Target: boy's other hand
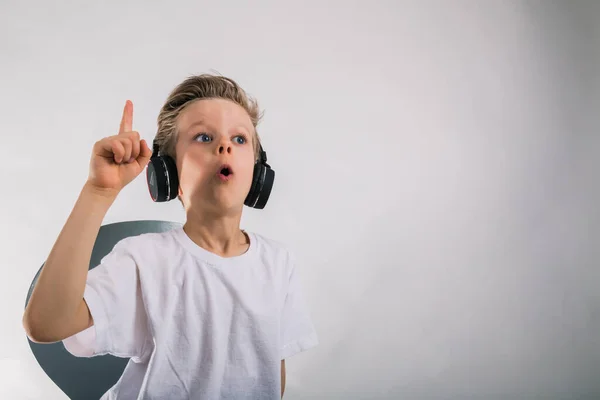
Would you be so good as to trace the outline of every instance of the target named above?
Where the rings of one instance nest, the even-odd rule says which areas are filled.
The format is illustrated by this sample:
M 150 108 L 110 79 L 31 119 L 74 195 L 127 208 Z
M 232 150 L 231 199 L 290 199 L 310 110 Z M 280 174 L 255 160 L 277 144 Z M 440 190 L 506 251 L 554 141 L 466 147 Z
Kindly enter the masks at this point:
M 128 100 L 125 105 L 118 135 L 106 137 L 95 143 L 90 163 L 90 171 L 87 184 L 90 188 L 96 190 L 100 193 L 104 193 L 116 196 L 120 190 L 141 173 L 149 162 L 152 152 L 145 140 L 141 140 L 138 132 L 132 130 L 133 112 L 133 103 Z

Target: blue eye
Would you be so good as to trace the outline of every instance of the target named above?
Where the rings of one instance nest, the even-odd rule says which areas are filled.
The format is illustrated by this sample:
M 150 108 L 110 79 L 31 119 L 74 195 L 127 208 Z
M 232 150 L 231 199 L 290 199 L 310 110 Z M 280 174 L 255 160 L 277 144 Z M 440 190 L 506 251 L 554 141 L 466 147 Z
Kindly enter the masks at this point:
M 246 138 L 243 136 L 236 136 L 235 139 L 238 144 L 245 144 L 246 142 Z
M 195 140 L 198 140 L 202 142 L 209 142 L 212 138 L 208 135 L 205 133 L 200 133 L 202 134 L 198 134 L 195 138 Z

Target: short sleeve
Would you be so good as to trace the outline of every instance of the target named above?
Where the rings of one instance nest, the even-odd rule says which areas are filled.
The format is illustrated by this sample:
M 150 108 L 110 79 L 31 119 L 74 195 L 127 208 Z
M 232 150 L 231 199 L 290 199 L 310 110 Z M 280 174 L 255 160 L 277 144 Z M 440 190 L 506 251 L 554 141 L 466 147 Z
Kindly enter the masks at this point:
M 318 339 L 305 298 L 295 259 L 291 254 L 290 257 L 290 269 L 288 281 L 288 287 L 282 311 L 281 322 L 281 360 L 286 359 L 296 354 L 307 350 L 318 345 Z
M 71 354 L 81 357 L 89 357 L 107 354 L 127 358 L 140 359 L 144 357 L 149 349 L 150 337 L 148 327 L 147 318 L 142 295 L 138 268 L 134 258 L 127 249 L 123 241 L 118 243 L 110 253 L 104 257 L 99 265 L 88 272 L 84 293 L 84 297 L 94 321 L 93 326 L 81 332 L 63 340 L 65 347 Z

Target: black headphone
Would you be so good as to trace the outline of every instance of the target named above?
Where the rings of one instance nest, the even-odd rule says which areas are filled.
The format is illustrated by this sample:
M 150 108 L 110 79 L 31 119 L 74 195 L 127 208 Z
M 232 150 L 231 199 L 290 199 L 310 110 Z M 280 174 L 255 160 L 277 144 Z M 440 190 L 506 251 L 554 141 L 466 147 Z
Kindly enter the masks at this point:
M 159 146 L 154 139 L 153 146 L 153 152 L 149 163 L 146 170 L 146 174 L 147 182 L 151 198 L 155 202 L 163 202 L 172 200 L 177 198 L 179 186 L 178 174 L 176 164 L 173 158 L 167 155 L 159 155 Z M 245 205 L 253 208 L 260 209 L 264 208 L 270 195 L 274 181 L 275 173 L 267 163 L 267 156 L 261 145 L 259 145 L 259 159 L 254 165 L 252 183 L 248 194 L 244 202 Z

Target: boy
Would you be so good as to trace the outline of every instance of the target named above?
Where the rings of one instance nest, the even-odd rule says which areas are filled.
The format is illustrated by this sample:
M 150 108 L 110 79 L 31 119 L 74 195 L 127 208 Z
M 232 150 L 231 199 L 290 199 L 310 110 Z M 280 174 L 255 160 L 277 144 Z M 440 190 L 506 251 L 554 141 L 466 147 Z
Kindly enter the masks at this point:
M 240 229 L 242 209 L 252 183 L 254 167 L 261 150 L 256 129 L 259 118 L 258 106 L 233 80 L 219 76 L 201 75 L 188 78 L 173 90 L 160 112 L 155 142 L 162 155 L 173 159 L 178 185 L 174 187 L 187 215 L 183 227 L 166 232 L 140 235 L 121 240 L 96 268 L 87 273 L 92 249 L 104 216 L 122 188 L 142 172 L 153 157 L 150 148 L 132 128 L 133 105 L 128 101 L 125 106 L 119 133 L 96 142 L 91 159 L 89 177 L 42 270 L 24 314 L 23 324 L 31 340 L 40 343 L 62 341 L 69 352 L 81 357 L 109 354 L 130 359 L 120 379 L 101 399 L 275 399 L 283 396 L 285 384 L 285 358 L 319 344 L 301 292 L 293 256 L 280 243 Z

